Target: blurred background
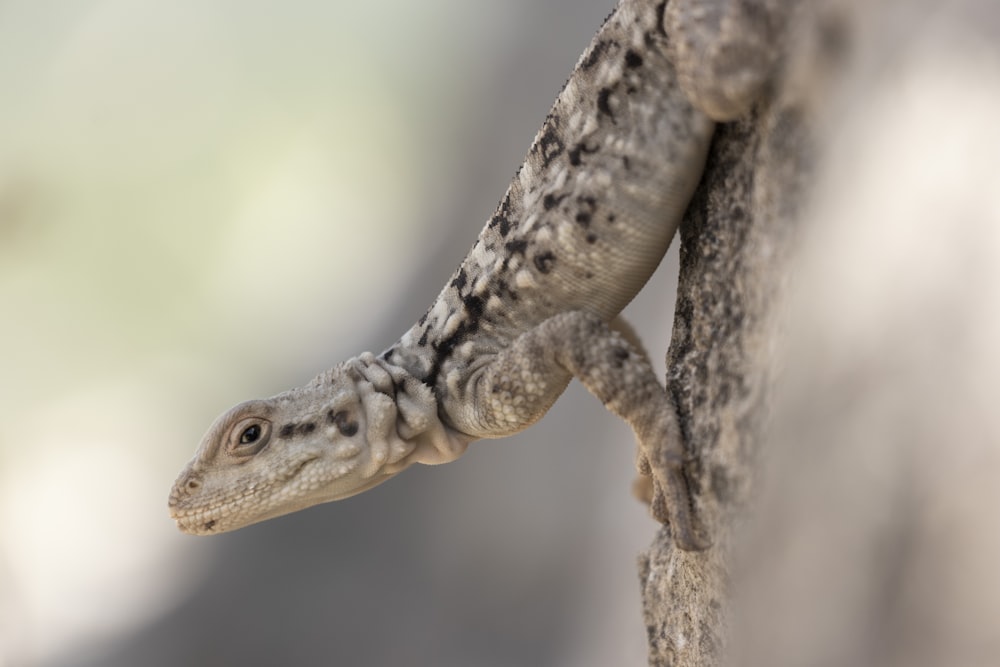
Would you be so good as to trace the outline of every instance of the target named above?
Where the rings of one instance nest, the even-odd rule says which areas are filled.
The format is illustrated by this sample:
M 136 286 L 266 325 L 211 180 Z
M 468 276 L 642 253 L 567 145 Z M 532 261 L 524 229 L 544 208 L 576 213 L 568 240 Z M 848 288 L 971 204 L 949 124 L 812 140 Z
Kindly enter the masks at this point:
M 629 493 L 635 449 L 629 431 L 576 384 L 543 422 L 515 439 L 477 443 L 459 463 L 411 470 L 376 491 L 210 539 L 180 535 L 166 513 L 168 488 L 216 415 L 237 402 L 280 392 L 363 350 L 382 351 L 424 312 L 490 216 L 575 61 L 613 4 L 611 0 L 290 2 L 161 3 L 148 0 L 0 0 L 0 515 L 0 667 L 83 665 L 643 665 L 645 651 L 635 559 L 656 528 Z M 629 312 L 661 370 L 675 286 L 676 249 Z

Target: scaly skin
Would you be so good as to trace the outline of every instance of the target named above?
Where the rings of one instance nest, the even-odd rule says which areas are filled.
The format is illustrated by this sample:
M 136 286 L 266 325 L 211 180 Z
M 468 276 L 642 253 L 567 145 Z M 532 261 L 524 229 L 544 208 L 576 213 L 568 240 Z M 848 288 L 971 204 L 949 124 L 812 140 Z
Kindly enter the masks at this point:
M 574 376 L 634 429 L 640 445 L 640 470 L 654 478 L 653 514 L 669 524 L 679 548 L 700 550 L 709 544 L 696 528 L 683 470 L 684 451 L 674 407 L 644 357 L 607 325 L 643 286 L 664 255 L 702 171 L 713 128 L 712 120 L 688 104 L 668 57 L 668 39 L 663 27 L 664 4 L 624 0 L 607 20 L 583 55 L 534 141 L 525 162 L 469 254 L 427 312 L 401 339 L 378 357 L 366 353 L 333 368 L 306 385 L 271 398 L 240 404 L 216 420 L 170 494 L 169 507 L 182 531 L 199 534 L 217 533 L 367 490 L 415 463 L 436 464 L 455 460 L 474 439 L 509 436 L 540 419 Z

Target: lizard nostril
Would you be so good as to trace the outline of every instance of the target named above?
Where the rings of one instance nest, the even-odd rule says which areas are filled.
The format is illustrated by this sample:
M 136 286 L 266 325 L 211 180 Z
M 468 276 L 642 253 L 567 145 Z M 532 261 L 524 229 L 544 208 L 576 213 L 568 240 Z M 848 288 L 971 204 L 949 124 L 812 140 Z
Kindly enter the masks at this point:
M 201 484 L 198 480 L 194 479 L 189 479 L 186 484 L 186 489 L 189 491 L 195 491 L 200 488 Z

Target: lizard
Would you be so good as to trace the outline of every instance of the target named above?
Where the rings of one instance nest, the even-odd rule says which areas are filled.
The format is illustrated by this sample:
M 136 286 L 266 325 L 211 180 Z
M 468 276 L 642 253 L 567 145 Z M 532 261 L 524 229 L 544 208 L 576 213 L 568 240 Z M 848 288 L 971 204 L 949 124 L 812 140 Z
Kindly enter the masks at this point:
M 379 356 L 367 351 L 322 373 L 308 383 L 266 399 L 242 402 L 217 418 L 169 493 L 169 512 L 181 530 L 195 535 L 220 533 L 368 490 L 415 464 L 441 464 L 460 458 L 472 441 L 510 436 L 538 421 L 574 377 L 633 429 L 639 445 L 638 468 L 652 480 L 651 513 L 669 527 L 676 546 L 685 550 L 703 550 L 711 544 L 697 523 L 685 469 L 686 452 L 676 407 L 644 356 L 611 323 L 651 276 L 669 246 L 703 170 L 716 120 L 689 101 L 671 59 L 670 19 L 675 3 L 620 0 L 580 57 L 497 208 L 467 256 L 422 317 Z

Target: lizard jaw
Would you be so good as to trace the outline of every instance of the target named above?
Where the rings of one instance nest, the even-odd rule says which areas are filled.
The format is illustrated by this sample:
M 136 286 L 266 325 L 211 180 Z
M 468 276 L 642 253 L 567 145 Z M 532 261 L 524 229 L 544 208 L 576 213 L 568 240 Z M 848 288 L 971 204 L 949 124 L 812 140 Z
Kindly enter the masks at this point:
M 171 492 L 168 503 L 170 515 L 182 532 L 194 535 L 215 534 L 232 530 L 299 509 L 299 504 L 295 502 L 295 492 L 309 487 L 296 482 L 320 458 L 319 454 L 309 454 L 287 468 L 285 473 L 267 481 L 263 485 L 252 484 L 236 497 L 231 497 L 231 490 L 223 486 L 223 491 L 213 491 L 204 484 L 211 484 L 212 480 L 203 480 L 196 466 L 190 467 L 180 475 Z
M 362 471 L 360 457 L 350 460 L 331 460 L 318 453 L 311 453 L 287 468 L 287 472 L 263 484 L 251 486 L 234 499 L 229 493 L 201 493 L 201 480 L 198 489 L 192 491 L 186 486 L 190 479 L 200 477 L 196 470 L 185 471 L 176 482 L 168 503 L 170 514 L 182 532 L 194 535 L 208 535 L 226 532 L 323 503 L 346 498 L 370 489 L 396 475 L 410 465 L 403 462 L 378 465 L 373 472 Z

